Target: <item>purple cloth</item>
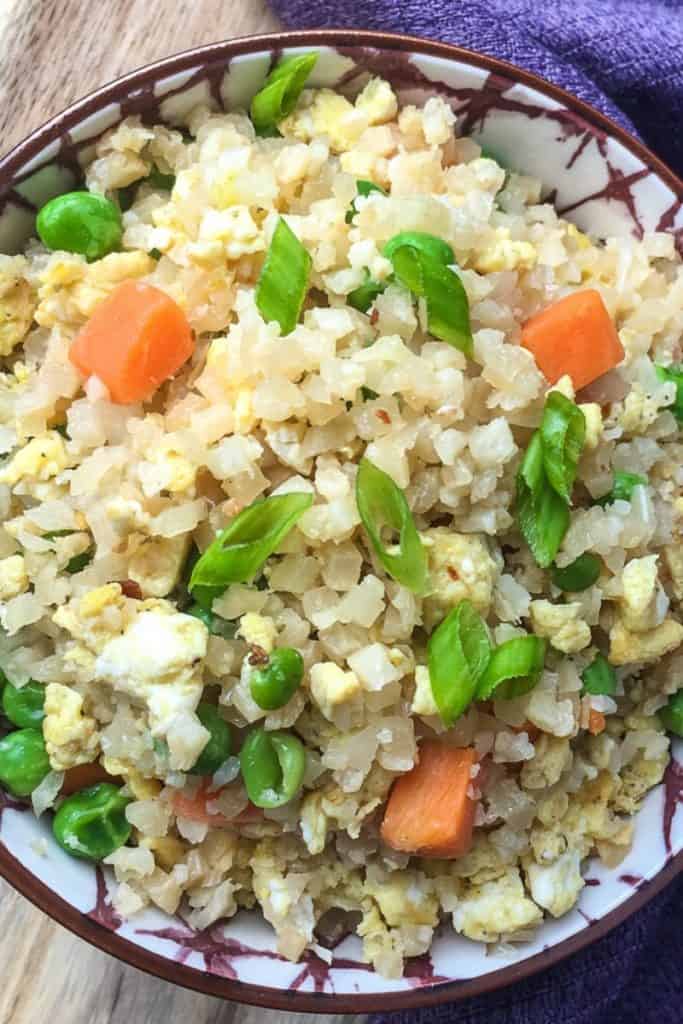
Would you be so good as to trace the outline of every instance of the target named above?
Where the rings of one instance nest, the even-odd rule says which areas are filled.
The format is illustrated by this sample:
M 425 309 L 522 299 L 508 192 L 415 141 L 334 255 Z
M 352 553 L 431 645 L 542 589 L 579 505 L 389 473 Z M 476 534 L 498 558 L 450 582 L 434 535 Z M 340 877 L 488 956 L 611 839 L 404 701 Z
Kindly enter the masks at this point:
M 569 90 L 634 131 L 681 175 L 683 171 L 683 0 L 327 0 L 269 0 L 288 28 L 338 27 L 399 31 L 458 44 L 520 64 Z M 492 994 L 425 1011 L 376 1017 L 373 1024 L 658 1024 L 683 1024 L 683 879 L 679 879 L 640 912 L 595 945 L 530 980 Z
M 571 91 L 637 134 L 675 170 L 683 176 L 683 0 L 316 0 L 269 0 L 288 28 L 338 27 L 396 31 L 454 43 L 516 63 Z

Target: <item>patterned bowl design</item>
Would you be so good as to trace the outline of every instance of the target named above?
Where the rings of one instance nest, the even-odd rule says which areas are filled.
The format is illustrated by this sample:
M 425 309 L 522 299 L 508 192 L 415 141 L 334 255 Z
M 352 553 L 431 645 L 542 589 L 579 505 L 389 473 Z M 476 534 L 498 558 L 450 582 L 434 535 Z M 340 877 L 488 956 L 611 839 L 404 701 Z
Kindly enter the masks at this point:
M 566 93 L 513 66 L 447 45 L 387 34 L 321 31 L 263 36 L 212 45 L 164 60 L 118 80 L 60 114 L 0 161 L 0 252 L 18 252 L 32 234 L 36 208 L 53 196 L 74 187 L 97 138 L 127 115 L 139 114 L 150 123 L 160 120 L 173 125 L 199 101 L 227 110 L 246 106 L 275 60 L 284 54 L 315 48 L 323 51 L 311 84 L 358 90 L 371 73 L 386 77 L 409 103 L 438 92 L 449 100 L 459 117 L 459 129 L 474 136 L 511 165 L 541 179 L 560 212 L 594 234 L 642 234 L 645 230 L 671 230 L 683 250 L 683 184 L 657 158 L 610 121 Z M 444 926 L 429 955 L 410 961 L 403 980 L 386 981 L 361 962 L 359 942 L 347 936 L 331 950 L 308 951 L 300 964 L 287 963 L 274 950 L 273 932 L 256 914 L 244 913 L 199 933 L 154 909 L 123 923 L 110 906 L 106 873 L 68 857 L 53 843 L 47 816 L 38 822 L 26 808 L 0 791 L 0 874 L 61 923 L 113 955 L 167 979 L 214 995 L 281 1009 L 326 1012 L 382 1011 L 439 1003 L 499 987 L 537 971 L 598 938 L 652 896 L 683 867 L 683 813 L 675 813 L 683 797 L 683 743 L 662 784 L 649 795 L 637 820 L 634 848 L 616 871 L 595 862 L 587 867 L 588 882 L 577 908 L 558 920 L 545 923 L 533 941 L 496 956 Z M 43 837 L 48 840 L 48 854 L 39 854 Z

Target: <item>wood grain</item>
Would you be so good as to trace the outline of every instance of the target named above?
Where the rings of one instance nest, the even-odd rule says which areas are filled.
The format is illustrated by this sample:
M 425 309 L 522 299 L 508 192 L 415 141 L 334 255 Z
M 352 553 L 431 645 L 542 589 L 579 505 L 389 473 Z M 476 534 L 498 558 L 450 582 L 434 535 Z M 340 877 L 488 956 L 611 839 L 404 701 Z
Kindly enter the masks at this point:
M 280 27 L 262 0 L 65 0 L 0 0 L 0 148 L 3 152 L 69 103 L 126 71 L 191 46 L 235 36 L 271 30 Z M 161 1024 L 190 1021 L 194 1024 L 293 1024 L 360 1022 L 361 1018 L 314 1017 L 241 1007 L 177 988 L 124 965 L 89 946 L 52 922 L 0 880 L 0 963 L 3 969 L 0 990 L 0 1024 Z

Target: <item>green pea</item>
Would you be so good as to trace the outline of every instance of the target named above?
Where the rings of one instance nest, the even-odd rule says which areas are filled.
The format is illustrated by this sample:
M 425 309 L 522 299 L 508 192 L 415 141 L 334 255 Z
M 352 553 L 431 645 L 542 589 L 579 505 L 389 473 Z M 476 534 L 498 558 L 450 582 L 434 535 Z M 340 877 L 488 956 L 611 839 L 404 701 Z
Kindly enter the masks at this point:
M 37 228 L 39 236 L 48 249 L 82 254 L 89 261 L 97 260 L 118 248 L 122 237 L 122 224 L 120 211 L 116 205 L 100 195 L 84 191 L 76 191 L 56 197 L 43 206 L 37 217 Z
M 35 728 L 40 729 L 44 716 L 45 685 L 31 680 L 24 686 L 18 689 L 8 682 L 3 692 L 2 699 L 2 705 L 5 716 L 15 725 L 20 728 Z
M 97 861 L 101 860 L 125 844 L 129 839 L 132 828 L 125 815 L 125 809 L 132 799 L 123 794 L 120 788 L 110 783 L 99 783 L 67 797 L 56 812 L 53 822 L 53 833 L 60 846 L 68 853 L 75 857 Z
M 250 678 L 250 688 L 253 699 L 262 709 L 269 710 L 277 709 L 287 704 L 300 685 L 303 677 L 304 667 L 302 656 L 297 649 L 282 647 L 273 651 L 267 665 L 254 671 Z
M 50 771 L 50 765 L 41 730 L 32 728 L 25 728 L 8 734 L 0 742 L 0 783 L 14 795 L 22 797 L 30 795 Z
M 240 754 L 240 767 L 249 798 L 255 806 L 263 808 L 279 807 L 291 801 L 297 794 L 302 784 L 306 763 L 305 747 L 297 737 L 285 731 L 268 732 L 262 728 L 255 728 L 247 735 Z
M 214 774 L 230 755 L 232 745 L 230 728 L 228 724 L 220 715 L 214 706 L 202 701 L 197 708 L 197 714 L 202 724 L 211 734 L 210 738 L 190 773 L 192 774 L 208 776 Z
M 670 732 L 678 736 L 683 738 L 683 688 L 669 698 L 668 704 L 660 710 L 659 714 L 663 725 Z

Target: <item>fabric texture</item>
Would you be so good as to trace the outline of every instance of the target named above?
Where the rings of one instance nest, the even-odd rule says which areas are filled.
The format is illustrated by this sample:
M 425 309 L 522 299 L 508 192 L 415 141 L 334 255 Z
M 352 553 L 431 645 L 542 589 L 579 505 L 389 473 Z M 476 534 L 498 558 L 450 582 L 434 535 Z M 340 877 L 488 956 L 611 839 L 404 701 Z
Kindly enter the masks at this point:
M 271 5 L 289 28 L 337 27 L 398 31 L 453 43 L 514 62 L 571 91 L 638 135 L 676 171 L 683 175 L 683 0 L 395 0 L 271 0 Z M 683 878 L 679 878 L 640 912 L 588 949 L 527 981 L 491 994 L 423 1011 L 378 1016 L 373 1024 L 681 1024 L 683 1020 Z
M 288 28 L 336 27 L 396 31 L 457 44 L 516 63 L 569 90 L 635 133 L 677 172 L 683 176 L 683 68 L 683 0 L 455 0 L 287 0 L 269 0 Z

